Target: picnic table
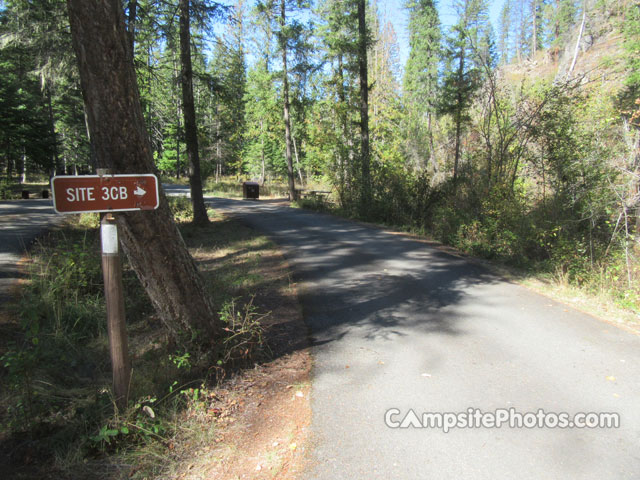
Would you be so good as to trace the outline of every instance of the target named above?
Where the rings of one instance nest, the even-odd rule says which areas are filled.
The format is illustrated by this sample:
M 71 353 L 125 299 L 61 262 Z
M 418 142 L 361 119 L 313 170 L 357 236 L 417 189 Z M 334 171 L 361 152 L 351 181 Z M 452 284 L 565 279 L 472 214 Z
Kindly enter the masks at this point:
M 302 189 L 297 189 L 298 198 L 302 199 L 307 198 L 315 200 L 318 200 L 323 203 L 328 197 L 331 193 L 331 191 L 312 190 Z

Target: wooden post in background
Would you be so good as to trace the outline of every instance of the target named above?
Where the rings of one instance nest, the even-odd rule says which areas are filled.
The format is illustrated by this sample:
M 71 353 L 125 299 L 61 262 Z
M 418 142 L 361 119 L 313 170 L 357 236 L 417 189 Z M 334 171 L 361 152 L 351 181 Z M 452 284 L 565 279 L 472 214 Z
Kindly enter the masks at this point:
M 102 264 L 104 283 L 107 318 L 107 326 L 112 366 L 114 395 L 116 404 L 119 410 L 126 410 L 131 374 L 131 366 L 128 349 L 122 280 L 122 268 L 119 252 L 118 229 L 113 213 L 106 213 L 101 221 Z

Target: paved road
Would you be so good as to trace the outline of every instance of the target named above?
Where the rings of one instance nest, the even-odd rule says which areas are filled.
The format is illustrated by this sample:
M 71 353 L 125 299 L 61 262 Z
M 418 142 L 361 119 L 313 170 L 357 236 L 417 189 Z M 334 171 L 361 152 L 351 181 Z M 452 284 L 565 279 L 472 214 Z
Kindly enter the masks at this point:
M 190 188 L 187 184 L 187 186 L 171 184 L 162 184 L 162 188 L 164 192 L 167 196 L 185 196 L 190 198 Z
M 7 300 L 10 287 L 22 276 L 17 265 L 33 239 L 61 219 L 53 210 L 51 200 L 31 199 L 32 200 L 0 201 L 0 306 Z
M 269 234 L 284 248 L 300 283 L 305 317 L 312 331 L 314 361 L 312 415 L 313 450 L 308 479 L 640 479 L 640 337 L 508 282 L 463 259 L 447 255 L 425 243 L 333 217 L 288 208 L 274 203 L 210 199 L 210 204 Z M 620 429 L 457 428 L 447 433 L 435 428 L 390 428 L 385 425 L 385 413 L 394 407 L 400 412 L 390 420 L 401 421 L 411 409 L 421 418 L 423 412 L 467 412 L 472 407 L 488 412 L 510 407 L 522 414 L 529 412 L 614 412 L 620 414 Z

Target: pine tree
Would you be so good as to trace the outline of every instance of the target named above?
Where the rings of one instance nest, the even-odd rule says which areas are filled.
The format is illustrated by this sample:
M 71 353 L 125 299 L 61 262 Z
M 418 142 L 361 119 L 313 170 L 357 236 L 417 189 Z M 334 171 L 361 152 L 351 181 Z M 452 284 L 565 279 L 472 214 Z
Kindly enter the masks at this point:
M 59 0 L 49 0 L 32 4 L 16 0 L 5 2 L 4 9 L 0 13 L 0 33 L 2 40 L 0 55 L 2 74 L 2 88 L 6 96 L 2 98 L 3 130 L 4 144 L 0 145 L 7 163 L 5 168 L 12 174 L 18 172 L 23 179 L 28 171 L 35 170 L 52 174 L 56 172 L 63 173 L 65 162 L 72 152 L 60 152 L 58 128 L 73 127 L 77 125 L 66 125 L 59 120 L 57 101 L 64 94 L 67 100 L 73 97 L 67 94 L 77 90 L 76 70 L 71 68 L 70 39 L 65 32 L 67 25 L 63 1 Z M 71 117 L 65 117 L 66 121 L 76 120 Z
M 293 142 L 292 130 L 291 87 L 291 71 L 297 69 L 303 69 L 305 64 L 304 60 L 305 56 L 304 51 L 306 47 L 305 40 L 305 27 L 299 20 L 300 12 L 308 11 L 309 5 L 305 0 L 269 0 L 264 2 L 259 2 L 257 6 L 257 13 L 263 17 L 264 23 L 271 25 L 270 31 L 275 37 L 279 56 L 281 71 L 280 81 L 281 79 L 282 122 L 284 129 L 285 156 L 289 193 L 289 197 L 293 200 L 297 200 L 298 192 L 295 186 L 295 176 L 293 162 L 295 146 Z
M 370 23 L 374 40 L 370 47 L 369 58 L 370 109 L 372 162 L 374 172 L 380 166 L 400 165 L 401 161 L 401 137 L 398 133 L 398 127 L 401 122 L 400 85 L 399 48 L 395 31 L 392 23 L 387 20 L 381 21 L 378 11 L 372 10 L 377 6 L 374 1 L 370 15 L 372 19 Z M 426 101 L 421 98 L 420 103 Z
M 210 136 L 213 141 L 211 147 L 216 166 L 216 178 L 223 174 L 234 173 L 240 176 L 243 172 L 241 155 L 244 148 L 245 128 L 245 106 L 246 76 L 244 18 L 244 0 L 239 0 L 235 6 L 231 20 L 227 25 L 224 36 L 216 37 L 211 72 L 215 86 L 215 93 L 211 98 L 210 113 L 213 117 L 210 127 Z
M 358 34 L 358 76 L 360 91 L 360 103 L 359 107 L 360 113 L 360 188 L 359 211 L 362 216 L 366 216 L 369 210 L 372 199 L 372 193 L 370 161 L 369 114 L 369 85 L 368 74 L 367 53 L 370 43 L 370 34 L 367 26 L 366 15 L 366 0 L 357 0 Z
M 531 57 L 534 57 L 542 44 L 542 37 L 540 33 L 541 14 L 542 0 L 530 0 L 529 10 L 530 14 L 531 30 Z
M 129 40 L 125 28 L 121 0 L 111 0 L 100 2 L 88 2 L 84 0 L 69 0 L 68 9 L 74 48 L 78 62 L 89 126 L 99 165 L 104 168 L 111 168 L 117 173 L 137 173 L 153 171 L 153 161 L 150 144 L 143 118 L 132 60 Z M 166 198 L 162 195 L 159 208 L 155 211 L 125 213 L 118 216 L 122 244 L 132 265 L 162 320 L 177 341 L 184 344 L 198 344 L 208 349 L 213 346 L 220 336 L 220 325 L 195 264 L 187 249 L 173 220 Z
M 409 125 L 408 129 L 407 148 L 410 157 L 414 157 L 416 165 L 422 163 L 428 156 L 431 160 L 431 164 L 435 167 L 434 156 L 433 134 L 432 127 L 437 105 L 438 85 L 438 69 L 441 53 L 441 34 L 439 17 L 434 0 L 410 0 L 404 5 L 409 13 L 409 21 L 408 25 L 410 52 L 405 69 L 404 82 L 404 93 Z M 426 128 L 426 139 L 425 143 L 421 132 Z
M 512 0 L 505 0 L 501 9 L 499 20 L 499 44 L 498 44 L 500 60 L 500 64 L 508 64 L 511 58 L 510 54 L 511 34 L 512 10 Z
M 458 178 L 461 149 L 462 133 L 469 120 L 468 110 L 473 100 L 473 94 L 480 84 L 481 68 L 491 62 L 491 27 L 488 21 L 487 7 L 483 0 L 465 0 L 457 5 L 459 19 L 447 37 L 445 51 L 445 64 L 442 87 L 442 95 L 440 105 L 440 113 L 451 115 L 454 123 L 453 182 L 455 187 Z
M 207 142 L 200 144 L 201 133 L 207 128 L 205 120 L 211 116 L 207 112 L 215 86 L 206 72 L 207 66 L 202 47 L 202 32 L 208 32 L 214 22 L 226 14 L 227 8 L 209 0 L 174 0 L 165 2 L 143 1 L 128 1 L 127 30 L 129 46 L 133 45 L 138 84 L 146 123 L 150 133 L 154 157 L 164 171 L 174 170 L 177 177 L 181 175 L 184 165 L 188 166 L 192 202 L 194 209 L 194 223 L 204 223 L 208 221 L 202 193 L 202 179 L 206 173 L 206 156 L 202 154 L 209 150 Z M 186 159 L 182 151 L 182 145 L 186 145 Z
M 7 178 L 11 179 L 15 174 L 19 174 L 20 182 L 25 181 L 26 174 L 31 171 L 48 172 L 53 165 L 51 161 L 55 138 L 51 133 L 48 122 L 48 106 L 41 93 L 39 79 L 30 72 L 33 65 L 23 48 L 22 46 L 0 48 L 0 155 Z
M 315 150 L 321 155 L 321 144 L 330 150 L 328 166 L 331 177 L 337 189 L 340 202 L 343 207 L 350 208 L 356 203 L 359 175 L 357 161 L 359 147 L 355 140 L 354 126 L 358 124 L 358 67 L 357 58 L 358 46 L 357 42 L 358 36 L 357 8 L 354 1 L 330 0 L 320 5 L 319 14 L 321 22 L 318 29 L 323 49 L 322 61 L 330 68 L 323 89 L 327 98 L 318 101 L 314 114 L 319 119 L 314 130 Z
M 4 3 L 6 8 L 3 41 L 5 48 L 12 48 L 19 45 L 23 49 L 25 57 L 29 58 L 29 74 L 38 77 L 46 107 L 43 118 L 49 123 L 49 137 L 53 138 L 52 148 L 48 149 L 49 157 L 47 161 L 50 166 L 50 174 L 66 172 L 65 164 L 75 157 L 77 152 L 66 149 L 70 142 L 62 142 L 58 130 L 62 129 L 68 133 L 80 131 L 82 136 L 86 138 L 86 131 L 83 118 L 78 125 L 76 116 L 61 115 L 57 107 L 62 96 L 67 103 L 70 99 L 69 92 L 78 92 L 79 88 L 77 70 L 74 66 L 64 0 L 44 0 L 37 2 L 28 2 L 17 0 L 9 0 Z M 78 108 L 82 108 L 81 98 L 76 98 Z M 76 139 L 78 144 L 82 144 L 83 140 Z M 67 125 L 66 121 L 73 121 Z
M 182 101 L 186 145 L 189 164 L 189 179 L 194 216 L 193 217 L 193 224 L 208 224 L 208 217 L 202 191 L 202 178 L 200 160 L 200 154 L 198 142 L 198 127 L 195 108 L 193 80 L 193 70 L 191 52 L 191 15 L 197 16 L 200 24 L 205 28 L 212 19 L 220 15 L 218 4 L 205 0 L 179 0 L 179 23 L 180 53 Z
M 527 0 L 513 0 L 511 11 L 512 18 L 510 22 L 511 28 L 511 36 L 513 40 L 514 56 L 518 63 L 522 62 L 527 57 L 531 45 L 529 41 L 531 24 L 527 15 Z
M 279 76 L 274 70 L 274 60 L 278 58 L 273 19 L 254 7 L 251 18 L 255 28 L 248 35 L 253 46 L 252 53 L 258 59 L 247 72 L 247 83 L 244 101 L 245 107 L 246 141 L 243 152 L 243 160 L 246 170 L 255 178 L 259 178 L 262 184 L 269 176 L 285 176 L 287 171 L 284 152 L 284 130 L 282 122 L 281 93 L 277 88 L 277 80 Z
M 284 147 L 280 104 L 278 95 L 274 88 L 273 75 L 266 67 L 266 63 L 264 59 L 254 65 L 248 72 L 245 96 L 245 120 L 247 140 L 243 152 L 243 160 L 249 173 L 252 177 L 259 178 L 261 183 L 265 182 L 266 177 L 274 175 L 278 176 L 286 173 L 286 167 L 283 162 L 284 154 Z
M 545 43 L 553 47 L 562 48 L 568 40 L 567 35 L 572 27 L 575 23 L 577 18 L 578 12 L 576 5 L 576 0 L 551 0 L 544 9 L 544 22 L 546 26 Z

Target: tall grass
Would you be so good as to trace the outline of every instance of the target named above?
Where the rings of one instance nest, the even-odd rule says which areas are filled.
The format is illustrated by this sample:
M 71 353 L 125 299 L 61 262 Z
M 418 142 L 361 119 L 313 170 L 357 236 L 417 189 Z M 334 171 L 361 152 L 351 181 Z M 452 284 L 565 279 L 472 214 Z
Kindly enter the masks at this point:
M 133 374 L 129 406 L 122 412 L 115 409 L 111 392 L 111 377 L 101 267 L 97 216 L 74 217 L 67 225 L 39 242 L 32 251 L 28 264 L 28 277 L 10 314 L 15 320 L 13 340 L 1 345 L 0 404 L 0 446 L 11 453 L 11 465 L 23 467 L 34 448 L 42 458 L 39 464 L 75 475 L 96 459 L 109 457 L 108 462 L 138 463 L 146 474 L 162 468 L 163 462 L 153 462 L 176 436 L 187 434 L 204 442 L 212 439 L 213 431 L 203 437 L 201 426 L 196 424 L 213 382 L 224 377 L 228 371 L 251 363 L 265 351 L 264 334 L 260 321 L 264 316 L 254 306 L 250 295 L 241 294 L 238 282 L 251 289 L 255 282 L 249 278 L 238 278 L 238 272 L 251 273 L 256 257 L 236 258 L 235 251 L 245 256 L 257 244 L 247 229 L 239 232 L 233 225 L 218 219 L 219 224 L 198 233 L 190 224 L 191 206 L 187 199 L 176 198 L 169 201 L 187 240 L 197 243 L 199 250 L 229 249 L 230 257 L 215 268 L 217 303 L 226 332 L 218 358 L 193 357 L 189 352 L 175 350 L 153 312 L 142 286 L 125 260 L 122 268 L 130 349 L 133 356 Z M 185 421 L 185 410 L 194 422 Z

